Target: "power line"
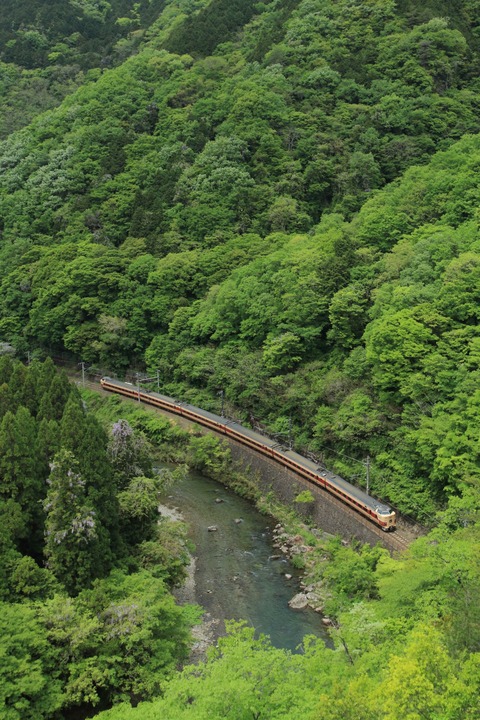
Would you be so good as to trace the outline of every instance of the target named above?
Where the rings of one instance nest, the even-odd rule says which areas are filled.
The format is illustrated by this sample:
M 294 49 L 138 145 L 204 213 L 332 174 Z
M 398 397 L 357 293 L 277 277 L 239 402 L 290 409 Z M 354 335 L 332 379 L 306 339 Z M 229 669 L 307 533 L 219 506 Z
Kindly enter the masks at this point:
M 354 462 L 360 463 L 364 466 L 368 463 L 365 461 L 359 460 L 356 458 L 351 457 L 343 453 L 337 451 L 324 445 L 320 445 L 319 447 L 324 450 L 326 450 L 340 457 L 344 457 Z

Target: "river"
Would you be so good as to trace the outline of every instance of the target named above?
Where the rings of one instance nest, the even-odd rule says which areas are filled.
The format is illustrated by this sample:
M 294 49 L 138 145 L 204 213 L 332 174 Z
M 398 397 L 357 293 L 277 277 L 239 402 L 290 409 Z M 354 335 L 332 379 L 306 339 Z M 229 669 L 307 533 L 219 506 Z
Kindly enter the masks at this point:
M 165 505 L 178 508 L 190 528 L 190 536 L 195 546 L 195 557 L 194 600 L 206 610 L 206 617 L 214 621 L 216 637 L 224 632 L 224 619 L 244 620 L 259 633 L 268 635 L 274 646 L 295 651 L 299 649 L 304 636 L 308 634 L 323 638 L 327 642 L 327 636 L 319 615 L 310 609 L 296 611 L 289 609 L 288 602 L 299 590 L 299 574 L 272 546 L 272 531 L 275 523 L 258 512 L 252 504 L 213 480 L 192 472 L 175 485 L 162 501 Z M 217 531 L 208 531 L 210 526 L 215 526 Z M 292 575 L 291 579 L 285 578 L 286 574 Z

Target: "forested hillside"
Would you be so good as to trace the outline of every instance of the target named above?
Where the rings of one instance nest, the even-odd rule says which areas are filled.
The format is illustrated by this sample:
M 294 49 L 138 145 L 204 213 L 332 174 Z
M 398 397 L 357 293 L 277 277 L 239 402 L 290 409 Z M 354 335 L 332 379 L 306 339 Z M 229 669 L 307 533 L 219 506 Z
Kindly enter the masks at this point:
M 5 356 L 0 359 L 0 670 L 0 716 L 6 720 L 38 720 L 64 716 L 87 717 L 93 706 L 104 709 L 120 698 L 155 698 L 167 677 L 188 654 L 190 624 L 196 613 L 177 606 L 169 589 L 183 577 L 187 556 L 184 533 L 170 528 L 168 519 L 158 520 L 158 492 L 167 483 L 169 472 L 153 472 L 151 447 L 145 437 L 122 418 L 104 428 L 87 408 L 67 376 L 56 372 L 51 360 L 26 366 Z
M 208 4 L 171 3 L 146 32 L 142 49 L 133 57 L 67 97 L 59 108 L 38 117 L 30 126 L 10 136 L 1 146 L 1 250 L 0 331 L 19 350 L 70 351 L 76 358 L 121 372 L 146 361 L 148 370 L 160 369 L 164 389 L 212 407 L 221 389 L 237 413 L 256 417 L 282 433 L 292 417 L 297 446 L 308 445 L 349 478 L 363 471 L 344 456 L 374 459 L 373 490 L 422 519 L 477 471 L 474 447 L 478 431 L 475 407 L 478 243 L 476 232 L 479 112 L 477 3 L 464 1 L 450 19 L 435 17 L 436 3 L 419 8 L 392 2 L 273 2 L 258 6 L 217 1 Z
M 58 104 L 67 95 L 85 82 L 95 81 L 104 70 L 125 60 L 139 45 L 147 28 L 165 5 L 164 0 L 142 0 L 137 3 L 127 0 L 5 0 L 0 7 L 0 138 L 25 125 L 37 114 Z
M 0 342 L 24 360 L 59 353 L 121 375 L 130 369 L 159 374 L 164 392 L 219 411 L 221 395 L 228 413 L 286 435 L 291 428 L 297 449 L 308 449 L 342 476 L 363 484 L 366 457 L 371 457 L 371 491 L 434 529 L 397 560 L 376 549 L 347 547 L 334 540 L 318 552 L 315 581 L 323 586 L 334 622 L 334 652 L 307 640 L 303 655 L 289 655 L 238 627 L 200 667 L 173 673 L 187 653 L 189 614 L 175 606 L 167 588 L 183 575 L 184 541 L 156 525 L 156 482 L 144 439 L 123 419 L 107 430 L 85 408 L 77 391 L 48 362 L 25 366 L 6 357 L 0 361 L 0 586 L 1 614 L 0 698 L 7 720 L 77 718 L 125 701 L 104 717 L 114 720 L 249 718 L 337 720 L 475 720 L 480 714 L 479 522 L 480 296 L 479 178 L 480 154 L 480 1 L 342 0 L 138 0 L 16 1 L 0 8 Z

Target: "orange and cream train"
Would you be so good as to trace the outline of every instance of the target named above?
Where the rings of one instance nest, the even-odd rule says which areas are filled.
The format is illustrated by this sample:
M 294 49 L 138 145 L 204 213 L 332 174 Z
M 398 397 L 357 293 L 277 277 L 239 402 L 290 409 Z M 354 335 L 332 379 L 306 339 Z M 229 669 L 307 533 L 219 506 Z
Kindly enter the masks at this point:
M 103 377 L 100 382 L 105 390 L 111 391 L 179 415 L 227 436 L 272 459 L 309 481 L 314 485 L 327 491 L 372 521 L 384 531 L 395 530 L 396 514 L 389 507 L 352 485 L 342 478 L 329 471 L 319 468 L 317 464 L 293 451 L 280 448 L 277 442 L 237 423 L 186 403 L 178 401 L 166 396 L 137 387 L 131 384 Z

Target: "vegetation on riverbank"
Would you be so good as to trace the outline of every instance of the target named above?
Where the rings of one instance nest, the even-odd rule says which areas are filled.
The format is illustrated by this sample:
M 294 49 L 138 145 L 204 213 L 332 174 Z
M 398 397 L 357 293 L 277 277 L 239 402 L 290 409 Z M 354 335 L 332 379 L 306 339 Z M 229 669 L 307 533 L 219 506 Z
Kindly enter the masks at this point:
M 155 480 L 146 467 L 128 479 L 106 456 L 106 432 L 84 410 L 77 394 L 45 366 L 8 370 L 8 359 L 0 362 L 0 482 L 2 511 L 0 581 L 6 654 L 0 654 L 2 710 L 9 720 L 47 720 L 164 694 L 156 703 L 112 710 L 109 718 L 298 718 L 316 720 L 475 720 L 480 715 L 479 518 L 480 497 L 479 174 L 480 153 L 479 0 L 264 0 L 8 0 L 0 4 L 0 337 L 2 353 L 13 346 L 20 358 L 60 353 L 122 374 L 131 367 L 158 374 L 165 392 L 209 409 L 224 408 L 284 436 L 291 429 L 297 448 L 307 447 L 343 477 L 361 482 L 369 456 L 371 491 L 429 525 L 433 529 L 399 559 L 333 542 L 318 551 L 318 577 L 338 626 L 335 652 L 306 641 L 304 656 L 292 657 L 237 627 L 205 664 L 173 679 L 174 668 L 187 647 L 188 617 L 172 604 L 166 587 L 182 574 L 182 538 L 150 538 Z M 213 473 L 227 461 L 220 446 L 199 436 L 190 443 L 190 463 Z M 157 424 L 151 429 L 171 461 L 181 457 L 184 436 Z
M 225 481 L 232 470 L 228 451 L 216 438 L 183 430 L 159 414 L 120 399 L 86 392 L 87 414 L 75 390 L 47 363 L 26 368 L 4 358 L 1 364 L 4 399 L 0 441 L 14 453 L 2 452 L 4 479 L 2 489 L 5 523 L 2 573 L 4 593 L 2 634 L 9 648 L 2 666 L 3 704 L 12 720 L 28 717 L 53 718 L 60 707 L 76 707 L 76 712 L 129 700 L 104 716 L 109 719 L 246 717 L 253 713 L 294 720 L 300 717 L 325 720 L 401 719 L 439 716 L 451 720 L 461 716 L 473 719 L 478 711 L 480 624 L 476 604 L 471 601 L 480 588 L 479 548 L 480 544 L 479 499 L 474 487 L 460 499 L 453 499 L 431 534 L 417 541 L 400 560 L 377 548 L 346 546 L 336 539 L 324 540 L 290 511 L 274 505 L 271 497 L 261 498 L 264 509 L 280 518 L 290 533 L 301 535 L 309 581 L 320 590 L 325 609 L 334 619 L 335 651 L 312 639 L 305 639 L 303 655 L 295 656 L 272 647 L 266 638 L 254 639 L 253 631 L 237 624 L 209 655 L 205 663 L 172 676 L 174 666 L 187 652 L 187 625 L 194 617 L 175 608 L 164 589 L 165 568 L 171 582 L 179 581 L 178 562 L 181 545 L 172 544 L 173 533 L 146 542 L 144 518 L 135 532 L 131 524 L 134 484 L 129 483 L 128 516 L 122 515 L 122 492 L 117 493 L 121 534 L 127 539 L 140 532 L 149 569 L 138 570 L 139 556 L 132 547 L 113 571 L 95 563 L 88 544 L 49 550 L 47 537 L 44 553 L 56 561 L 45 570 L 35 554 L 41 552 L 41 543 L 27 553 L 25 541 L 40 537 L 38 520 L 27 533 L 24 525 L 32 521 L 31 491 L 42 488 L 24 468 L 21 478 L 31 477 L 33 483 L 6 482 L 13 457 L 25 467 L 47 433 L 54 458 L 43 523 L 47 532 L 58 521 L 78 523 L 80 508 L 56 514 L 56 506 L 61 499 L 62 476 L 71 484 L 79 476 L 68 448 L 69 427 L 77 443 L 85 436 L 89 452 L 80 454 L 85 480 L 101 469 L 103 480 L 125 485 L 135 466 L 148 473 L 151 462 L 143 439 L 115 448 L 111 472 L 98 455 L 104 445 L 92 438 L 106 437 L 92 410 L 106 427 L 116 418 L 120 438 L 156 438 L 162 459 L 188 462 Z M 81 516 L 88 521 L 90 492 L 99 500 L 99 481 L 87 483 Z M 73 579 L 69 555 L 75 555 L 76 568 L 84 567 L 82 585 L 66 592 Z M 30 415 L 34 441 L 24 445 L 26 420 Z M 133 707 L 139 699 L 158 696 L 161 692 L 163 699 Z M 285 673 L 280 692 L 275 674 L 282 666 Z M 89 435 L 77 434 L 83 421 L 90 427 Z M 112 495 L 105 494 L 112 526 Z M 24 429 L 17 439 L 14 428 L 22 421 Z M 20 403 L 27 396 L 31 405 L 28 412 Z M 144 652 L 151 658 L 147 666 L 140 656 Z M 17 663 L 23 661 L 25 670 L 19 673 Z M 35 429 L 33 417 L 42 421 Z M 39 659 L 32 665 L 34 651 Z
M 184 577 L 188 555 L 184 532 L 158 517 L 158 494 L 165 478 L 153 472 L 151 454 L 146 439 L 118 416 L 105 429 L 83 403 L 76 387 L 48 361 L 27 366 L 3 356 L 0 360 L 0 603 L 0 715 L 6 720 L 51 719 L 65 716 L 88 717 L 94 708 L 105 708 L 121 699 L 135 701 L 156 697 L 178 664 L 189 656 L 190 626 L 199 618 L 196 608 L 177 606 L 169 590 Z
M 325 538 L 290 509 L 278 505 L 271 496 L 255 498 L 263 510 L 278 518 L 303 551 L 298 554 L 304 563 L 305 579 L 334 623 L 330 631 L 336 649 L 330 650 L 312 638 L 304 640 L 304 653 L 298 657 L 272 647 L 266 638 L 254 639 L 253 631 L 240 624 L 231 624 L 228 637 L 220 640 L 218 647 L 211 649 L 206 663 L 187 668 L 167 686 L 164 699 L 133 709 L 125 705 L 98 717 L 107 720 L 148 720 L 160 717 L 185 718 L 258 717 L 322 720 L 402 720 L 406 717 L 456 720 L 459 716 L 473 720 L 479 712 L 480 668 L 480 618 L 474 598 L 480 587 L 480 499 L 474 487 L 461 499 L 452 500 L 448 509 L 438 516 L 435 529 L 414 543 L 401 558 L 392 558 L 384 549 L 342 544 L 339 538 Z M 175 428 L 155 412 L 115 398 L 95 400 L 100 414 L 109 414 L 112 407 L 122 406 L 122 415 L 128 414 L 130 421 L 158 433 L 157 424 L 165 436 L 184 437 L 184 460 L 192 440 L 201 440 L 203 469 L 227 483 L 232 471 L 227 452 L 218 439 Z M 282 670 L 281 689 L 277 674 Z

